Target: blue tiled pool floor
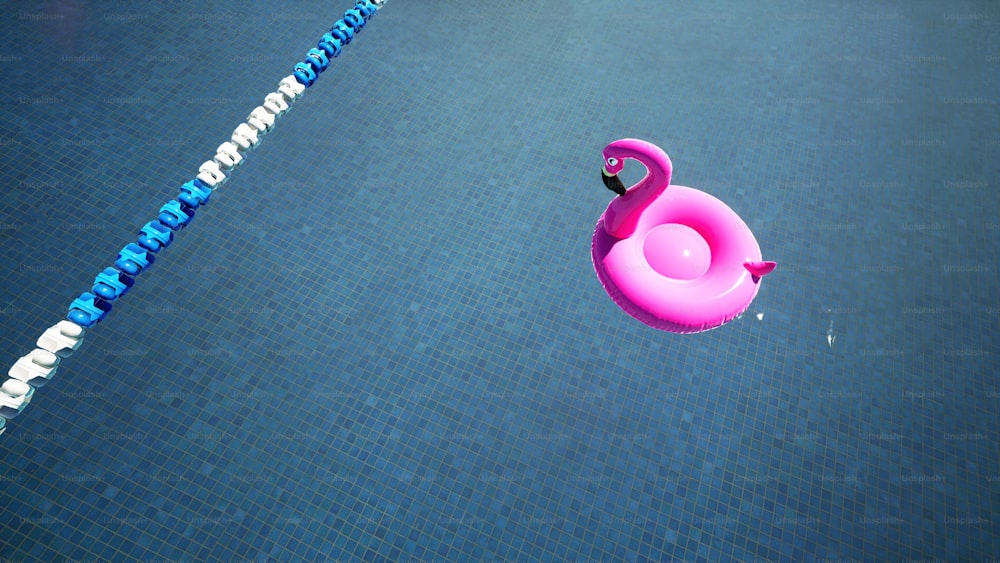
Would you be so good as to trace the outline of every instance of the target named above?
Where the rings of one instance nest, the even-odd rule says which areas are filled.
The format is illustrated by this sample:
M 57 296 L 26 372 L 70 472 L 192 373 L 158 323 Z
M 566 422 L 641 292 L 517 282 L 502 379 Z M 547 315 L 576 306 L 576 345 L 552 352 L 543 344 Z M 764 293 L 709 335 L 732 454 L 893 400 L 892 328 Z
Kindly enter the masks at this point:
M 931 2 L 850 3 L 840 7 L 757 5 L 754 10 L 719 0 L 693 6 L 652 0 L 476 3 L 391 1 L 268 136 L 157 262 L 0 438 L 0 561 L 984 561 L 1000 558 L 997 347 L 999 115 L 997 6 L 981 1 L 946 8 Z M 9 88 L 0 118 L 0 280 L 8 300 L 0 309 L 0 351 L 13 364 L 109 261 L 350 4 L 172 3 L 170 7 L 65 1 L 25 8 L 0 23 L 0 63 Z M 651 330 L 622 313 L 603 292 L 590 263 L 590 237 L 612 194 L 599 183 L 602 147 L 621 137 L 640 137 L 664 147 L 674 163 L 674 182 L 707 191 L 731 205 L 754 230 L 765 258 L 779 262 L 746 315 L 712 332 L 683 336 Z M 643 171 L 627 166 L 622 179 L 633 184 Z

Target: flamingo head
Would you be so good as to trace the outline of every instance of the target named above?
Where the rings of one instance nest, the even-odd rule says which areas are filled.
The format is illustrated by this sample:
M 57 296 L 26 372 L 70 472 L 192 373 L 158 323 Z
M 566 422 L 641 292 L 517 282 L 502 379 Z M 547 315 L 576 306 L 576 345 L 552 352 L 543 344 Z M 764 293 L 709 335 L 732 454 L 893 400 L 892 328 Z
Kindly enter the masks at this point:
M 607 155 L 607 148 L 604 152 L 605 163 L 602 172 L 602 179 L 606 187 L 619 195 L 624 195 L 627 190 L 617 175 L 624 167 L 624 162 L 622 159 Z
M 608 154 L 609 151 L 606 148 L 603 152 L 605 162 L 604 167 L 604 171 L 609 175 L 616 175 L 624 168 L 624 160 Z

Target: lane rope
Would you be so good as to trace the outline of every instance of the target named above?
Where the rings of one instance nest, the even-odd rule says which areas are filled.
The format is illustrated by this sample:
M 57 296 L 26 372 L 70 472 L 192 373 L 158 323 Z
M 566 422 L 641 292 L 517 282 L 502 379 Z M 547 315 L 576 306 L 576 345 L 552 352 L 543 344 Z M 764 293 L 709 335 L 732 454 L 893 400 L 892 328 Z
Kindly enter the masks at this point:
M 266 95 L 262 104 L 252 110 L 244 122 L 237 126 L 230 139 L 219 146 L 213 159 L 201 164 L 196 177 L 182 185 L 178 196 L 161 207 L 156 218 L 142 226 L 135 241 L 122 248 L 113 264 L 98 274 L 90 291 L 84 292 L 71 303 L 66 318 L 45 330 L 37 340 L 35 349 L 18 359 L 8 372 L 8 378 L 0 387 L 0 435 L 6 430 L 6 421 L 21 413 L 32 399 L 36 389 L 46 384 L 55 374 L 62 359 L 68 357 L 80 347 L 88 330 L 103 319 L 112 310 L 112 304 L 133 286 L 138 275 L 151 267 L 157 254 L 173 241 L 174 234 L 189 225 L 199 207 L 207 204 L 212 193 L 226 182 L 229 174 L 243 162 L 246 153 L 258 145 L 262 136 L 272 130 L 276 122 L 319 76 L 385 4 L 388 0 L 357 0 L 354 7 L 347 11 L 293 69 L 292 74 L 282 79 L 275 91 Z

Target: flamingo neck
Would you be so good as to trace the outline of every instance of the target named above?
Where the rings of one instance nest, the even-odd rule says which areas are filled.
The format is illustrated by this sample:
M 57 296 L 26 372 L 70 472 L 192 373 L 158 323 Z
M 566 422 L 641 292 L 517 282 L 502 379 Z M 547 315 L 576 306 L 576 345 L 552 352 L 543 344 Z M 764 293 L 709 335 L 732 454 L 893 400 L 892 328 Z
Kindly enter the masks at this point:
M 669 185 L 672 170 L 672 166 L 668 156 L 661 148 L 648 142 L 635 139 L 625 139 L 608 145 L 604 152 L 607 157 L 614 157 L 620 160 L 630 158 L 638 161 L 646 167 L 648 173 L 624 194 L 612 201 L 605 213 L 604 227 L 607 233 L 615 238 L 622 239 L 632 236 L 643 212 Z

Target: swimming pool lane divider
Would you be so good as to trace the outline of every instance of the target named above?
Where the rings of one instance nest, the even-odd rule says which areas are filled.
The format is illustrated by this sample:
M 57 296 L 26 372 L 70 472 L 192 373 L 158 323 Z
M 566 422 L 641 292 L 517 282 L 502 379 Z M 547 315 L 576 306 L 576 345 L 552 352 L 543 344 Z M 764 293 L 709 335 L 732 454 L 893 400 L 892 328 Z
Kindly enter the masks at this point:
M 172 242 L 174 234 L 188 225 L 199 207 L 207 204 L 212 193 L 228 180 L 227 174 L 240 165 L 248 151 L 259 144 L 261 136 L 273 129 L 276 119 L 286 113 L 290 107 L 318 77 L 362 29 L 387 0 L 356 0 L 355 6 L 347 11 L 293 69 L 293 73 L 280 81 L 276 91 L 268 94 L 265 98 L 234 131 L 230 139 L 219 147 L 213 159 L 205 162 L 200 166 L 196 177 L 182 185 L 178 196 L 161 207 L 157 218 L 147 223 L 140 229 L 136 241 L 126 245 L 119 253 L 113 267 L 108 267 L 98 274 L 90 291 L 83 293 L 71 303 L 67 317 L 47 329 L 37 340 L 35 349 L 18 359 L 8 372 L 9 378 L 0 387 L 0 435 L 5 431 L 7 420 L 16 416 L 30 403 L 36 388 L 41 387 L 53 377 L 61 361 L 80 347 L 87 331 L 105 317 L 112 308 L 112 303 L 127 292 L 133 285 L 137 276 L 152 266 L 158 253 Z

